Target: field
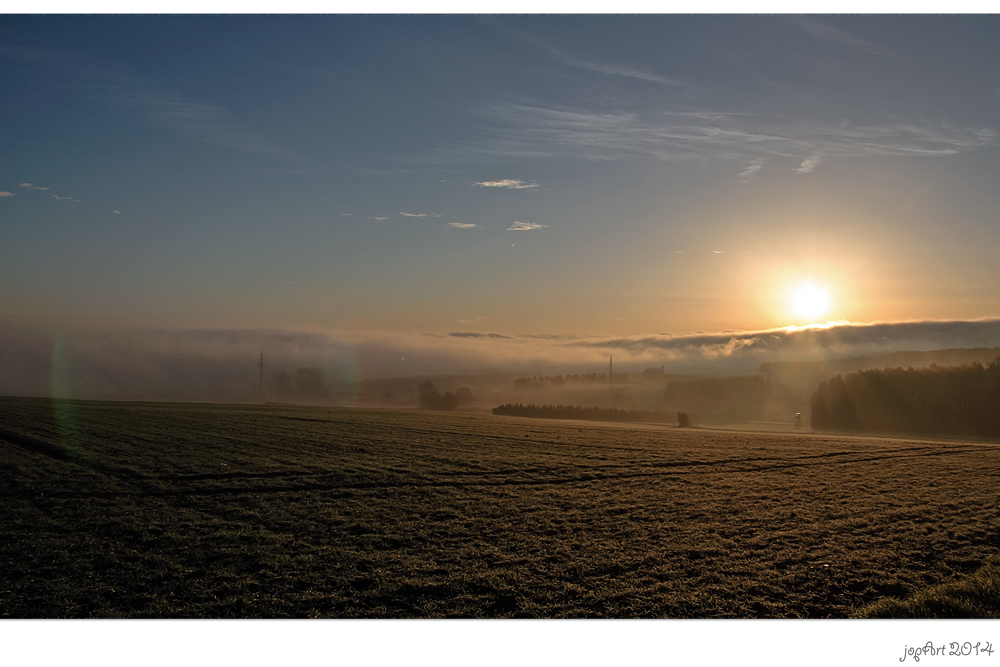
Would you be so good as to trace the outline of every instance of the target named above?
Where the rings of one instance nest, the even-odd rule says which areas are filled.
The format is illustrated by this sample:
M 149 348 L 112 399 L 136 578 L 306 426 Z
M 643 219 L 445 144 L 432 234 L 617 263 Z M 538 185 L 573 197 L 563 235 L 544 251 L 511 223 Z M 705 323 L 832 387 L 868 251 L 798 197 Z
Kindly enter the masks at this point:
M 499 617 L 842 618 L 886 596 L 900 597 L 974 573 L 1000 547 L 997 444 L 676 429 L 669 426 L 538 420 L 484 414 L 310 407 L 79 402 L 0 398 L 0 615 L 19 618 L 116 617 L 255 618 L 294 617 Z

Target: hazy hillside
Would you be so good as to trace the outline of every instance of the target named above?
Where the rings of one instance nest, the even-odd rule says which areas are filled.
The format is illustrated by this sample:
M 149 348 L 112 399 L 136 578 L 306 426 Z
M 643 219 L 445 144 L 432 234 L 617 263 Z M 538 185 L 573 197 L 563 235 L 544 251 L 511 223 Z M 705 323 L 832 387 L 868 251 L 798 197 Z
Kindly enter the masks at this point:
M 917 368 L 933 365 L 952 366 L 973 363 L 987 364 L 1000 355 L 1000 348 L 962 348 L 928 351 L 900 351 L 878 356 L 862 356 L 811 362 L 774 362 L 761 364 L 760 372 L 772 380 L 788 385 L 807 383 L 815 376 L 831 376 L 878 368 L 912 367 Z
M 959 366 L 934 366 L 918 369 L 889 368 L 868 370 L 835 377 L 821 383 L 811 398 L 811 423 L 814 430 L 848 431 L 874 433 L 907 433 L 911 434 L 992 437 L 1000 436 L 1000 363 L 992 363 L 985 367 L 978 363 Z

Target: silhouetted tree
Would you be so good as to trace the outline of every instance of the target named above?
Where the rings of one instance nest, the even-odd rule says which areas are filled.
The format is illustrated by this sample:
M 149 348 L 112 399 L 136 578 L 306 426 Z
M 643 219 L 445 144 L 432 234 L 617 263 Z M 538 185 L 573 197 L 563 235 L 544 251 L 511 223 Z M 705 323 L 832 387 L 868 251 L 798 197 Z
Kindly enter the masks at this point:
M 426 381 L 418 385 L 418 390 L 420 407 L 425 409 L 440 410 L 454 410 L 460 405 L 460 398 L 453 393 L 449 392 L 442 394 L 437 391 L 434 385 L 431 381 Z M 466 388 L 459 388 L 459 392 L 468 394 L 471 400 L 471 391 Z M 465 392 L 460 391 L 464 389 Z
M 470 389 L 466 387 L 460 387 L 455 391 L 455 395 L 458 401 L 459 405 L 466 405 L 472 402 L 474 399 L 473 395 Z
M 678 412 L 677 414 L 678 426 L 681 427 L 685 427 L 685 428 L 690 426 L 690 418 L 686 412 Z
M 455 394 L 448 392 L 441 396 L 440 409 L 445 410 L 453 410 L 457 408 L 459 404 L 459 401 Z
M 434 410 L 441 409 L 441 404 L 442 398 L 440 394 L 435 388 L 434 383 L 428 380 L 418 385 L 419 403 L 421 408 Z

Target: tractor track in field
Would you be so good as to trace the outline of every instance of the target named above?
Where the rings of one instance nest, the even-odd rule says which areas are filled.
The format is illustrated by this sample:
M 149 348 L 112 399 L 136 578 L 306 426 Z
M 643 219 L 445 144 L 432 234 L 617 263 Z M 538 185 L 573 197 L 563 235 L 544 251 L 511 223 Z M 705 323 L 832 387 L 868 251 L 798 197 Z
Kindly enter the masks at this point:
M 708 469 L 717 474 L 740 474 L 806 467 L 859 464 L 891 459 L 896 460 L 929 457 L 943 457 L 983 451 L 981 447 L 948 447 L 944 449 L 926 446 L 870 452 L 841 451 L 790 457 L 729 458 L 725 459 L 654 462 L 614 467 L 634 469 L 637 465 L 645 470 L 625 473 L 584 472 L 580 474 L 568 474 L 565 468 L 502 469 L 494 471 L 461 471 L 436 473 L 441 476 L 462 477 L 467 479 L 428 479 L 424 477 L 386 481 L 346 481 L 343 476 L 335 473 L 324 474 L 313 471 L 276 471 L 268 473 L 231 472 L 182 475 L 145 475 L 95 462 L 73 454 L 60 446 L 28 436 L 0 429 L 0 440 L 34 453 L 88 468 L 135 488 L 111 491 L 55 490 L 28 489 L 11 493 L 0 493 L 0 499 L 34 499 L 42 497 L 68 499 L 173 498 L 205 496 L 304 493 L 318 492 L 346 498 L 356 492 L 445 488 L 532 487 L 615 482 L 654 478 L 687 483 L 683 476 L 704 472 Z M 270 484 L 162 489 L 159 483 L 180 484 L 212 480 L 223 482 L 304 478 L 314 480 L 306 483 L 278 485 Z M 550 474 L 554 476 L 540 479 L 496 479 L 505 475 Z M 584 470 L 594 470 L 600 466 L 579 466 Z

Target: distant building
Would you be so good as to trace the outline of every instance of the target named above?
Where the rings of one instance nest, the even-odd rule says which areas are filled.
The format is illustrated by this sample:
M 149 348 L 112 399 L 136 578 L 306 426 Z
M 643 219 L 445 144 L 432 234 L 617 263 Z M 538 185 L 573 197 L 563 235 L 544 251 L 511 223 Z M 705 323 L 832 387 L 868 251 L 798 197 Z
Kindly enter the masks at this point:
M 662 382 L 665 378 L 665 370 L 663 365 L 659 369 L 653 368 L 648 368 L 643 371 L 643 382 Z

